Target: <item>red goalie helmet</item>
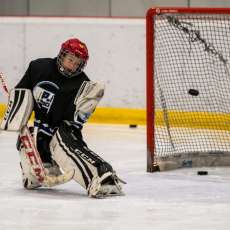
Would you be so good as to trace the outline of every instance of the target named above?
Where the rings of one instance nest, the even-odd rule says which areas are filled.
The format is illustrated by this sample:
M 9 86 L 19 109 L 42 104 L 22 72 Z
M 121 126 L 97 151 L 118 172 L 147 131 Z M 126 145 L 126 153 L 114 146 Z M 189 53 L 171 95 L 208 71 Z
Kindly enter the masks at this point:
M 69 77 L 77 76 L 83 69 L 86 65 L 89 57 L 88 54 L 88 50 L 86 45 L 78 39 L 77 38 L 73 38 L 66 41 L 62 44 L 61 49 L 58 55 L 57 60 L 58 68 L 61 73 L 65 76 L 71 78 Z

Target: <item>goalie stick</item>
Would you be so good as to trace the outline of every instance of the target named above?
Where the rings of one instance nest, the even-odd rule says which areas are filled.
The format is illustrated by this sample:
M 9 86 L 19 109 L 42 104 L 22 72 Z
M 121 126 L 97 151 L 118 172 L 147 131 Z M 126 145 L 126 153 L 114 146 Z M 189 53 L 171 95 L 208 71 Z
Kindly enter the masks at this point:
M 29 163 L 30 163 L 32 173 L 43 186 L 47 187 L 51 187 L 56 185 L 65 183 L 69 181 L 73 178 L 74 174 L 74 170 L 68 172 L 60 175 L 58 176 L 53 176 L 46 175 L 45 169 L 41 160 L 40 155 L 35 145 L 34 140 L 26 124 L 21 128 L 20 133 L 20 139 L 22 142 L 25 149 L 26 158 L 27 158 Z M 9 92 L 5 78 L 3 73 L 0 73 L 0 79 L 3 91 L 8 97 L 9 93 Z
M 0 79 L 3 90 L 3 91 L 6 95 L 7 97 L 9 94 L 8 86 L 7 86 L 5 78 L 3 73 L 0 72 Z

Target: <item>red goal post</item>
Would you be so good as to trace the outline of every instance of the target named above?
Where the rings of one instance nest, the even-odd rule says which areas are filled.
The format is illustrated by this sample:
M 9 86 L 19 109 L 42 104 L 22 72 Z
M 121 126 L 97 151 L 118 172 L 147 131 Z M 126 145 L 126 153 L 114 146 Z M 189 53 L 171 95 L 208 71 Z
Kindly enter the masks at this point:
M 170 72 L 181 73 L 185 74 L 190 71 L 188 79 L 192 76 L 192 72 L 202 75 L 201 84 L 203 88 L 204 82 L 209 82 L 210 73 L 208 72 L 213 66 L 202 67 L 207 63 L 219 63 L 218 67 L 214 66 L 213 71 L 219 70 L 220 75 L 226 77 L 225 74 L 228 64 L 229 57 L 225 52 L 230 46 L 228 46 L 228 40 L 223 41 L 223 45 L 215 45 L 218 41 L 222 43 L 221 39 L 224 37 L 225 32 L 227 37 L 230 33 L 226 30 L 230 27 L 230 9 L 226 8 L 151 8 L 147 11 L 146 18 L 146 73 L 147 77 L 146 81 L 147 113 L 147 172 L 161 171 L 158 160 L 158 150 L 160 144 L 156 147 L 157 134 L 156 129 L 156 86 L 161 80 L 156 78 L 167 75 L 165 79 L 160 83 L 163 84 L 170 78 Z M 188 110 L 183 110 L 179 111 L 176 105 L 171 106 L 174 109 L 166 108 L 161 108 L 161 117 L 158 121 L 159 125 L 165 129 L 165 136 L 161 139 L 168 139 L 168 145 L 171 150 L 165 155 L 161 152 L 162 159 L 176 155 L 174 159 L 170 158 L 170 162 L 178 159 L 182 155 L 180 151 L 174 151 L 180 148 L 178 138 L 182 143 L 184 136 L 189 135 L 175 129 L 181 129 L 180 125 L 175 125 L 175 123 L 180 124 L 188 130 L 194 130 L 194 127 L 186 127 L 186 121 L 194 115 L 192 121 L 201 120 L 211 124 L 208 119 L 215 120 L 217 116 L 226 120 L 230 118 L 225 116 L 228 112 L 221 108 L 220 111 L 210 111 L 206 112 L 207 105 L 203 104 L 198 107 L 198 100 L 193 96 L 200 93 L 192 88 L 195 84 L 195 79 L 191 84 L 188 80 L 187 85 L 191 86 L 190 92 L 195 92 L 195 94 L 187 95 L 188 99 L 184 104 L 192 104 Z M 224 130 L 224 138 L 228 138 L 230 127 L 223 127 L 218 122 L 212 125 L 197 125 L 200 134 L 200 130 L 205 130 L 208 134 L 210 130 Z M 189 150 L 185 150 L 187 156 L 171 168 L 180 168 L 182 163 L 185 165 L 191 161 L 196 166 L 210 166 L 206 161 L 203 165 L 196 164 L 192 161 L 194 155 L 191 156 Z M 208 154 L 208 158 L 210 158 L 210 153 L 217 152 L 219 163 L 219 155 L 226 152 L 225 150 L 230 146 L 225 147 L 225 142 L 223 148 L 220 145 L 220 150 L 214 148 L 213 152 L 211 148 L 207 150 Z M 166 99 L 171 97 L 164 95 L 165 91 L 171 90 L 163 87 L 163 90 L 158 88 L 158 94 L 160 90 L 160 99 L 164 98 L 163 106 L 171 104 Z M 167 21 L 167 23 L 171 23 L 169 31 L 161 32 L 165 29 L 157 25 L 158 20 Z M 212 27 L 215 27 L 214 23 L 210 26 L 212 20 L 217 21 L 222 20 L 227 22 L 226 28 L 223 24 L 217 25 L 217 30 L 213 29 L 215 36 L 211 34 Z M 191 63 L 191 56 L 198 52 L 199 58 L 195 58 L 197 63 Z M 185 56 L 177 57 L 184 54 L 182 50 L 186 50 L 185 53 L 188 52 L 188 62 L 184 63 Z M 169 56 L 172 51 L 171 47 L 176 47 L 173 53 L 178 55 L 174 55 L 170 60 Z M 176 121 L 179 116 L 187 117 L 184 121 Z M 215 142 L 216 132 L 210 139 L 210 143 Z M 169 43 L 162 41 L 165 37 L 170 39 Z M 223 26 L 224 33 L 216 31 Z M 162 47 L 170 45 L 169 52 L 166 47 L 163 51 Z M 195 20 L 202 21 L 201 25 L 196 24 Z M 178 41 L 184 44 L 182 49 L 182 45 L 174 44 Z M 191 109 L 193 105 L 192 103 L 196 103 L 194 111 Z M 169 68 L 169 71 L 165 73 L 163 68 Z M 171 78 L 174 81 L 182 82 L 179 79 Z M 177 101 L 175 92 L 172 96 L 175 97 L 174 101 Z M 190 56 L 189 49 L 194 50 Z M 199 151 L 194 148 L 196 156 Z M 203 25 L 206 18 L 207 20 L 207 25 Z M 181 100 L 181 95 L 178 95 L 178 101 Z M 172 135 L 182 135 L 177 138 Z M 226 165 L 222 161 L 219 165 Z M 174 62 L 178 59 L 179 65 Z M 174 32 L 179 34 L 174 37 Z M 207 62 L 203 61 L 207 56 Z M 188 140 L 188 146 L 192 144 Z M 206 150 L 201 149 L 203 154 Z M 166 57 L 167 62 L 163 63 Z M 227 95 L 220 95 L 224 98 Z M 201 51 L 196 51 L 197 47 Z M 199 157 L 198 162 L 202 161 Z M 200 57 L 200 63 L 197 61 Z M 203 140 L 207 139 L 206 135 Z M 189 19 L 185 19 L 188 15 Z M 200 30 L 208 30 L 204 32 Z M 203 73 L 200 74 L 202 68 Z M 163 69 L 163 74 L 160 73 Z M 213 82 L 217 81 L 214 78 Z M 219 38 L 216 36 L 223 36 Z M 228 158 L 224 160 L 229 161 Z M 227 16 L 222 18 L 223 15 Z M 158 57 L 158 61 L 155 60 Z M 176 68 L 170 66 L 170 64 Z M 225 104 L 223 107 L 227 107 Z M 199 98 L 200 96 L 195 97 Z M 230 143 L 230 135 L 229 140 Z

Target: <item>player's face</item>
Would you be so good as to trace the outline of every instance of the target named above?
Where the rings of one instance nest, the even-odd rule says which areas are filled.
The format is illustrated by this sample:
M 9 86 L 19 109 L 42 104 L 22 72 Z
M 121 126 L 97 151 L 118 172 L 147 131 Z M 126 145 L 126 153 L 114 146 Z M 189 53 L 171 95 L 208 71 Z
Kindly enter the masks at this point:
M 64 56 L 62 64 L 64 68 L 71 72 L 75 72 L 81 63 L 81 59 L 78 57 L 70 53 L 68 53 Z

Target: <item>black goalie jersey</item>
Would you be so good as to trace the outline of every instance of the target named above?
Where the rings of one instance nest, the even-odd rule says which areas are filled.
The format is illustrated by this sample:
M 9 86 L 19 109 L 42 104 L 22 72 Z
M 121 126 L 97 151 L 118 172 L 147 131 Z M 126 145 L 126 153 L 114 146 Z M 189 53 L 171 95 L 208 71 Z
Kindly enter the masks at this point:
M 21 80 L 16 86 L 15 88 L 26 88 L 31 90 L 34 98 L 35 125 L 41 126 L 42 125 L 44 129 L 47 128 L 47 135 L 49 132 L 52 136 L 52 131 L 55 127 L 59 127 L 61 121 L 64 120 L 74 121 L 74 117 L 75 107 L 74 103 L 75 97 L 84 81 L 90 81 L 86 74 L 82 72 L 77 76 L 70 78 L 63 76 L 58 70 L 56 62 L 57 62 L 56 58 L 53 59 L 49 58 L 43 58 L 31 62 L 25 74 Z

